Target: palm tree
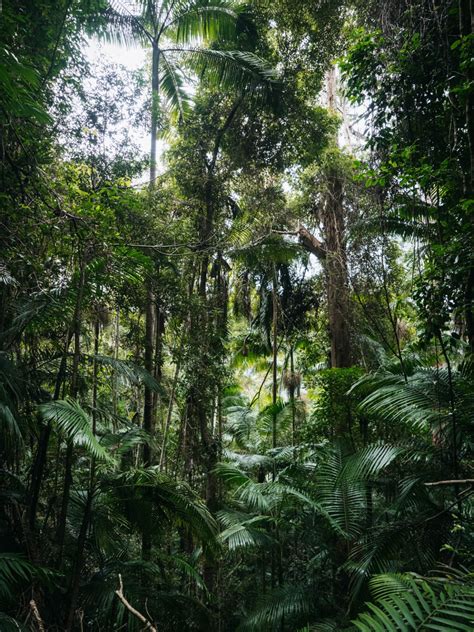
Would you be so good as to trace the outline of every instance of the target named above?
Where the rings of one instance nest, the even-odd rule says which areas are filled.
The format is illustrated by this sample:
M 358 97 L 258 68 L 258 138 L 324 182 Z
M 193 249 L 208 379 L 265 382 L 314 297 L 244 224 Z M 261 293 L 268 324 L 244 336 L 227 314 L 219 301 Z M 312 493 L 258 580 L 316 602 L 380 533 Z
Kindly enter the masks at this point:
M 104 35 L 126 44 L 135 41 L 152 47 L 151 88 L 151 118 L 149 187 L 153 191 L 157 175 L 157 140 L 160 112 L 160 94 L 165 97 L 168 107 L 182 118 L 189 104 L 189 93 L 187 89 L 184 68 L 190 68 L 218 85 L 227 84 L 245 89 L 253 85 L 271 81 L 272 73 L 260 58 L 250 52 L 210 48 L 209 44 L 218 42 L 229 45 L 235 38 L 239 17 L 243 17 L 243 7 L 235 0 L 137 0 L 129 7 L 124 0 L 109 0 Z M 155 298 L 151 281 L 147 288 L 146 308 L 145 367 L 149 373 L 153 373 L 156 319 Z M 145 388 L 143 424 L 145 430 L 152 433 L 155 414 L 155 400 L 150 389 Z M 144 454 L 145 465 L 151 465 L 153 460 L 147 450 Z M 145 550 L 150 548 L 145 542 Z
M 232 85 L 245 88 L 259 83 L 272 81 L 273 73 L 259 57 L 248 51 L 218 49 L 208 47 L 212 42 L 230 43 L 235 39 L 237 23 L 243 16 L 243 6 L 234 0 L 136 0 L 129 9 L 125 0 L 110 0 L 106 14 L 107 20 L 103 34 L 107 37 L 126 44 L 136 41 L 152 47 L 151 87 L 152 100 L 151 111 L 150 158 L 150 187 L 154 186 L 157 174 L 157 139 L 160 114 L 160 95 L 164 96 L 170 109 L 182 117 L 189 104 L 189 92 L 186 88 L 185 67 L 191 67 L 215 83 Z

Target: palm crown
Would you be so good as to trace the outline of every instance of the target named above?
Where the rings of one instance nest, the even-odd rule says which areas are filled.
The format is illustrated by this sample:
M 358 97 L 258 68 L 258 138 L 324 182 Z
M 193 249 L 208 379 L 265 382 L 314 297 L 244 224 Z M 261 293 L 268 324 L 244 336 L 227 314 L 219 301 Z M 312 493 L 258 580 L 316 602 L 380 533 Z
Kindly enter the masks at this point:
M 233 0 L 138 0 L 133 3 L 110 0 L 104 32 L 105 36 L 126 45 L 135 41 L 152 47 L 152 69 L 151 73 L 152 87 L 151 137 L 150 158 L 150 184 L 156 181 L 156 146 L 161 94 L 166 100 L 168 107 L 182 117 L 189 104 L 189 96 L 183 71 L 185 67 L 190 67 L 214 83 L 231 85 L 244 88 L 264 83 L 268 85 L 274 80 L 274 73 L 261 58 L 249 51 L 209 48 L 210 43 L 225 42 L 227 46 L 235 39 L 238 21 L 243 12 L 243 5 Z

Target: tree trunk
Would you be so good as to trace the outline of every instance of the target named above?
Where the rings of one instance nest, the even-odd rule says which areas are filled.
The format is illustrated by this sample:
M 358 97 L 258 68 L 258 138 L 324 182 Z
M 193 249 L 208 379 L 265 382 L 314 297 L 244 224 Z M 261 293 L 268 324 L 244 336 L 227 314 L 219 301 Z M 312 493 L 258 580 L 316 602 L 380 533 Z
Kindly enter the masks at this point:
M 331 342 L 331 368 L 337 368 L 349 367 L 352 363 L 352 355 L 349 322 L 349 309 L 350 305 L 345 236 L 344 184 L 340 168 L 336 165 L 329 165 L 326 169 L 326 192 L 321 211 L 326 253 L 325 264 L 327 279 L 327 293 L 329 326 Z M 335 67 L 333 65 L 327 75 L 327 89 L 328 109 L 334 113 L 337 108 L 337 79 Z M 336 147 L 338 146 L 337 135 L 334 140 Z
M 289 394 L 290 402 L 292 413 L 292 445 L 295 446 L 296 444 L 296 413 L 295 390 L 296 386 L 295 381 L 295 377 L 294 352 L 294 348 L 295 347 L 291 346 L 290 351 L 290 370 L 291 380 L 289 388 Z
M 276 409 L 278 385 L 277 386 L 278 364 L 278 303 L 277 280 L 277 273 L 274 265 L 273 272 L 272 304 L 273 310 L 273 323 L 272 328 L 273 332 L 272 347 L 272 408 L 272 447 L 276 449 L 277 443 L 277 413 Z M 273 473 L 273 478 L 275 478 L 275 469 Z
M 151 287 L 151 281 L 149 281 L 147 289 L 145 325 L 145 349 L 144 368 L 150 375 L 154 375 L 154 349 L 156 320 L 155 297 Z M 153 436 L 155 421 L 155 399 L 153 390 L 149 386 L 145 386 L 144 399 L 143 428 L 146 432 L 150 440 Z M 142 558 L 149 561 L 151 554 L 151 538 L 150 529 L 145 529 L 142 536 Z M 151 466 L 153 462 L 153 456 L 150 444 L 146 442 L 143 447 L 143 465 L 147 467 Z
M 79 368 L 81 349 L 82 306 L 82 302 L 85 283 L 85 258 L 83 254 L 80 261 L 79 279 L 74 316 L 73 327 L 73 335 L 74 345 L 70 392 L 72 398 L 76 398 L 78 393 L 78 388 Z M 58 553 L 58 567 L 62 566 L 62 560 L 66 527 L 67 515 L 69 503 L 70 491 L 72 484 L 73 445 L 71 440 L 68 439 L 65 463 L 63 495 L 57 533 Z
M 147 290 L 146 306 L 145 325 L 145 342 L 144 365 L 145 369 L 152 377 L 154 373 L 154 352 L 155 330 L 156 325 L 155 318 L 155 297 L 149 283 Z M 154 430 L 154 395 L 153 391 L 149 386 L 145 386 L 144 395 L 143 429 L 148 433 L 151 438 Z M 143 449 L 143 462 L 145 467 L 152 465 L 152 455 L 150 446 L 146 443 Z
M 51 430 L 51 422 L 48 421 L 41 429 L 38 445 L 33 465 L 31 471 L 31 484 L 29 514 L 29 526 L 32 531 L 35 529 L 36 521 L 37 508 L 45 466 L 46 466 L 47 452 Z M 64 379 L 67 363 L 67 356 L 72 337 L 72 328 L 69 328 L 66 334 L 66 340 L 55 384 L 55 388 L 53 396 L 54 401 L 58 400 L 60 395 L 61 389 Z
M 87 534 L 89 527 L 92 510 L 92 505 L 94 490 L 96 465 L 95 458 L 91 457 L 89 487 L 87 493 L 86 503 L 80 530 L 78 537 L 76 553 L 74 563 L 74 569 L 71 581 L 69 593 L 70 597 L 67 617 L 65 631 L 70 632 L 73 628 L 75 609 L 79 592 L 80 579 L 83 562 Z M 97 356 L 99 352 L 100 330 L 100 325 L 97 317 L 94 327 L 94 351 L 93 374 L 92 413 L 92 431 L 95 437 L 96 432 L 97 416 L 98 378 L 98 369 Z
M 345 244 L 344 195 L 342 178 L 336 167 L 329 167 L 327 171 L 327 193 L 321 215 L 324 233 L 326 254 L 325 265 L 327 280 L 327 294 L 329 326 L 331 342 L 331 368 L 349 367 L 352 363 L 350 332 L 349 305 L 350 305 Z
M 156 183 L 157 171 L 157 139 L 159 115 L 159 58 L 160 54 L 157 42 L 154 41 L 152 51 L 152 88 L 151 127 L 151 139 L 150 154 L 150 181 L 149 183 L 150 189 L 153 189 Z

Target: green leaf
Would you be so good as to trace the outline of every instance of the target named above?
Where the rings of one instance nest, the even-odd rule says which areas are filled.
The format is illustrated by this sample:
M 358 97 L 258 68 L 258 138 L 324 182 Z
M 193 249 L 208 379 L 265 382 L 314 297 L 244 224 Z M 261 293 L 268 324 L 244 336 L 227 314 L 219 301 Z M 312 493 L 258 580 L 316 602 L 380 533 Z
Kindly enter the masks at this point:
M 43 404 L 39 407 L 42 416 L 45 421 L 53 423 L 57 429 L 76 445 L 83 447 L 94 457 L 105 461 L 112 464 L 116 462 L 106 449 L 102 446 L 92 432 L 92 421 L 88 415 L 75 400 L 59 400 Z

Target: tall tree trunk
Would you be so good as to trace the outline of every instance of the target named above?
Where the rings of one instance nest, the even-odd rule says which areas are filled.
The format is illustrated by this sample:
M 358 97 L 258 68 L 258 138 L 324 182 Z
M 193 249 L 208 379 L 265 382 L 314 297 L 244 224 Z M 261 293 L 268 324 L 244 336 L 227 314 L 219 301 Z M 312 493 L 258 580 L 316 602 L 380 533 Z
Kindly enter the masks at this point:
M 326 193 L 321 212 L 325 245 L 325 265 L 327 280 L 327 293 L 329 326 L 331 341 L 331 368 L 349 367 L 352 363 L 352 355 L 349 322 L 349 309 L 350 305 L 345 236 L 344 182 L 340 168 L 336 165 L 331 165 L 326 168 Z M 328 107 L 330 111 L 335 112 L 337 105 L 337 80 L 335 67 L 331 67 L 327 75 L 327 91 Z M 338 147 L 338 140 L 335 136 L 334 141 Z
M 87 491 L 86 503 L 77 542 L 77 546 L 69 593 L 69 605 L 66 623 L 65 632 L 70 632 L 73 628 L 75 611 L 79 590 L 80 580 L 83 563 L 86 540 L 91 517 L 96 471 L 96 465 L 95 458 L 91 457 L 89 487 Z M 100 329 L 99 319 L 97 318 L 94 325 L 94 350 L 93 373 L 92 417 L 92 431 L 95 437 L 96 432 L 97 416 L 98 376 L 98 367 L 97 358 L 99 351 Z
M 149 280 L 147 290 L 145 324 L 145 369 L 150 375 L 154 375 L 154 350 L 156 319 L 155 297 Z M 155 399 L 153 390 L 149 386 L 145 386 L 144 399 L 143 428 L 150 439 L 153 437 L 155 421 Z M 145 528 L 142 537 L 142 556 L 144 560 L 149 560 L 151 556 L 151 524 Z M 143 445 L 143 465 L 147 467 L 151 466 L 153 462 L 152 448 L 148 442 Z
M 184 346 L 184 332 L 181 339 L 181 340 L 176 363 L 170 395 L 166 419 L 163 433 L 162 446 L 159 465 L 160 469 L 167 471 L 167 455 L 166 457 L 168 437 L 171 424 L 175 397 L 181 365 Z
M 147 288 L 145 325 L 145 341 L 144 368 L 152 377 L 154 373 L 154 348 L 156 323 L 155 298 L 153 292 L 150 281 Z M 145 386 L 144 395 L 143 428 L 151 437 L 154 430 L 154 392 L 149 386 Z M 143 462 L 146 468 L 152 464 L 152 455 L 150 446 L 146 443 L 143 450 Z
M 156 185 L 157 170 L 157 142 L 159 115 L 159 60 L 160 54 L 157 42 L 153 42 L 152 53 L 152 87 L 151 122 L 151 133 L 150 138 L 151 142 L 150 151 L 150 180 L 149 184 L 151 190 Z
M 326 254 L 325 261 L 325 267 L 327 279 L 327 294 L 329 326 L 331 342 L 331 368 L 349 367 L 352 363 L 349 310 L 350 304 L 348 276 L 345 243 L 344 197 L 342 176 L 336 167 L 329 167 L 327 171 L 327 193 L 321 215 L 324 233 Z
M 290 376 L 291 380 L 289 386 L 289 395 L 292 414 L 292 445 L 295 446 L 296 444 L 296 404 L 295 399 L 296 379 L 294 359 L 294 349 L 293 344 L 290 349 Z
M 277 413 L 276 409 L 278 386 L 277 382 L 278 376 L 278 298 L 277 275 L 276 268 L 274 265 L 273 270 L 272 293 L 273 322 L 272 325 L 272 405 L 272 447 L 276 449 L 277 443 Z M 275 469 L 273 473 L 273 478 L 275 478 Z
M 120 341 L 120 312 L 119 308 L 117 308 L 114 321 L 114 354 L 113 356 L 116 361 L 119 357 Z M 117 416 L 118 396 L 118 383 L 117 374 L 115 370 L 113 373 L 112 394 L 113 414 Z
M 80 361 L 81 347 L 82 309 L 82 304 L 85 282 L 85 256 L 82 252 L 79 264 L 79 278 L 73 323 L 73 336 L 74 344 L 73 359 L 71 373 L 71 383 L 70 392 L 72 398 L 76 398 L 78 393 L 79 365 Z M 73 449 L 72 441 L 68 439 L 65 462 L 63 495 L 57 533 L 58 555 L 58 567 L 62 566 L 62 561 L 67 517 L 72 479 Z
M 29 514 L 29 526 L 32 531 L 35 530 L 38 501 L 45 469 L 50 435 L 51 433 L 51 423 L 49 420 L 41 429 L 38 445 L 33 465 L 31 471 L 31 480 Z M 68 350 L 72 339 L 73 331 L 71 326 L 66 333 L 66 339 L 56 379 L 53 400 L 55 401 L 59 399 L 66 371 Z
M 150 151 L 150 175 L 149 188 L 151 193 L 156 186 L 157 168 L 157 142 L 159 115 L 159 60 L 160 54 L 157 41 L 155 39 L 152 44 L 152 77 Z M 145 341 L 144 365 L 146 370 L 150 375 L 154 376 L 154 360 L 155 332 L 157 325 L 155 297 L 152 287 L 152 281 L 149 279 L 146 292 Z M 156 396 L 149 387 L 145 385 L 144 398 L 143 427 L 151 439 L 154 430 L 156 407 Z M 150 525 L 142 533 L 142 558 L 148 560 L 151 556 L 151 540 Z M 153 462 L 152 450 L 148 442 L 143 447 L 143 465 L 148 468 Z

